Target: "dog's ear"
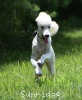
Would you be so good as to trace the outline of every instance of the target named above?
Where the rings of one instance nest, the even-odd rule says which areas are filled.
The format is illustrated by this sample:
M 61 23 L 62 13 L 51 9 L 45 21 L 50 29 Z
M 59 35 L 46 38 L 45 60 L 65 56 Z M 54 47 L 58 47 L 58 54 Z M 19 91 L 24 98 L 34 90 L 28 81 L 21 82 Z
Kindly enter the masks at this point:
M 52 36 L 56 34 L 59 28 L 59 25 L 54 21 L 52 21 L 52 23 L 50 27 L 50 31 L 51 35 Z

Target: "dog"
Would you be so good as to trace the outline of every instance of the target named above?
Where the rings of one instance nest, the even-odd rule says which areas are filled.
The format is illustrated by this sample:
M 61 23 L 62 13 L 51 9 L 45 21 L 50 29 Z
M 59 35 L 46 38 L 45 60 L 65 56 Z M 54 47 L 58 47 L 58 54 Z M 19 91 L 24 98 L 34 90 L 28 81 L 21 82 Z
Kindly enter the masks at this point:
M 54 66 L 55 62 L 55 54 L 51 44 L 52 41 L 51 36 L 55 35 L 57 32 L 59 28 L 59 26 L 56 22 L 51 20 L 51 18 L 48 14 L 44 12 L 40 12 L 38 16 L 35 21 L 36 21 L 38 28 L 38 30 L 34 32 L 35 36 L 32 42 L 32 51 L 31 58 L 31 62 L 34 67 L 35 71 L 35 78 L 38 79 L 39 79 L 40 76 L 42 76 L 42 67 L 45 62 L 46 64 L 48 69 L 52 77 L 54 76 L 55 68 L 55 64 Z

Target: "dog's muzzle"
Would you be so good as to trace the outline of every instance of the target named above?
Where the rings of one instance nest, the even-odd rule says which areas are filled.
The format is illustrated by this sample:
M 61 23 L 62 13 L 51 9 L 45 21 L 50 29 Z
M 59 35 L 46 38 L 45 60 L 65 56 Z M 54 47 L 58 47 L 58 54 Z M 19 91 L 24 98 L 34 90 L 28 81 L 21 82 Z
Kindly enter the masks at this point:
M 50 35 L 48 34 L 44 34 L 46 35 L 42 35 L 42 37 L 38 36 L 39 38 L 43 40 L 46 45 L 48 43 L 48 39 Z M 37 30 L 36 31 L 35 30 L 33 34 L 34 36 L 39 32 Z
M 48 42 L 49 35 L 42 35 L 43 40 L 46 45 Z

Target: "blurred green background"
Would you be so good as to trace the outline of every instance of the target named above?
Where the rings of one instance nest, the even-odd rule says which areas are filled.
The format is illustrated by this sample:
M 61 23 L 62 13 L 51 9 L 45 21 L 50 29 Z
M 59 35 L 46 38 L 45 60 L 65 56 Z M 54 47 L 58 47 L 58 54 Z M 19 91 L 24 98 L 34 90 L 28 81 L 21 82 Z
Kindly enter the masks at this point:
M 52 19 L 56 21 L 59 25 L 60 27 L 59 32 L 63 30 L 65 30 L 77 28 L 81 28 L 82 24 L 81 22 L 82 18 L 82 13 L 81 15 L 82 7 L 82 0 L 0 0 L 0 48 L 1 50 L 8 49 L 8 50 L 13 49 L 22 49 L 20 50 L 27 49 L 29 47 L 31 47 L 31 42 L 33 38 L 32 33 L 37 29 L 37 25 L 36 24 L 35 19 L 38 15 L 40 11 L 44 11 L 51 15 Z

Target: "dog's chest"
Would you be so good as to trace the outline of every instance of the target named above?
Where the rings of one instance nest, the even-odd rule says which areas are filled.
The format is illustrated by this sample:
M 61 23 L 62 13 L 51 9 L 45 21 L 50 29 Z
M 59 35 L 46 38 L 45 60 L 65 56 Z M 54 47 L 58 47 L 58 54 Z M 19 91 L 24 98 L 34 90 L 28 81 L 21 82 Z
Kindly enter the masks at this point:
M 47 46 L 42 44 L 38 44 L 38 52 L 39 54 L 43 54 L 47 52 Z

